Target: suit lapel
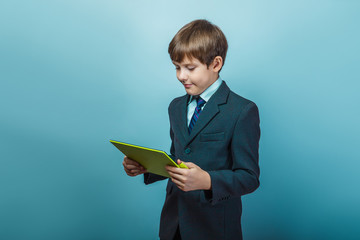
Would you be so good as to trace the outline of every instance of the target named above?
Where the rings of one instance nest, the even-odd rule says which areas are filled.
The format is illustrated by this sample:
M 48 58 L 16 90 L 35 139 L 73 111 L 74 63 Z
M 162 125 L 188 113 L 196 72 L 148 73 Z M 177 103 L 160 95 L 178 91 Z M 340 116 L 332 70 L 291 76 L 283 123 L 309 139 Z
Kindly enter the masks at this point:
M 224 80 L 223 82 L 219 88 L 209 100 L 206 104 L 198 119 L 193 128 L 190 135 L 188 134 L 187 119 L 187 107 L 186 105 L 184 114 L 182 111 L 183 116 L 185 116 L 185 129 L 183 130 L 185 133 L 186 138 L 185 136 L 186 141 L 185 146 L 189 144 L 199 133 L 214 117 L 218 114 L 219 110 L 218 106 L 222 104 L 226 103 L 228 95 L 230 91 L 228 87 L 225 82 Z
M 178 109 L 178 112 L 175 112 L 173 128 L 176 135 L 181 143 L 184 144 L 189 136 L 188 132 L 187 121 L 187 105 L 189 97 L 189 95 L 184 95 L 181 99 L 174 108 L 174 109 Z

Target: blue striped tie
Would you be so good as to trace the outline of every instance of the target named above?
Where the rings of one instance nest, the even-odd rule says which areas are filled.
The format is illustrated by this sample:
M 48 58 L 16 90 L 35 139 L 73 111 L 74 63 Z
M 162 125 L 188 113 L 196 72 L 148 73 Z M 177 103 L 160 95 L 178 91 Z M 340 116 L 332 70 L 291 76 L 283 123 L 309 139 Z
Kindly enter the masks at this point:
M 189 134 L 190 134 L 195 124 L 198 119 L 201 112 L 201 108 L 203 107 L 206 102 L 207 101 L 203 100 L 200 96 L 197 99 L 197 105 L 196 107 L 193 115 L 188 128 Z

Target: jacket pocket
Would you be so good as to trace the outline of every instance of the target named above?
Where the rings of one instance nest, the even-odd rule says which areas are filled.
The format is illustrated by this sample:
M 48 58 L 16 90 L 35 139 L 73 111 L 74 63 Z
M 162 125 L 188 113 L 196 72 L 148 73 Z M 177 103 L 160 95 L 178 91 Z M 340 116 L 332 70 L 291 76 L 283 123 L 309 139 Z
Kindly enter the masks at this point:
M 223 141 L 225 138 L 225 134 L 224 132 L 221 132 L 217 133 L 201 133 L 200 136 L 200 140 L 201 142 L 214 141 Z

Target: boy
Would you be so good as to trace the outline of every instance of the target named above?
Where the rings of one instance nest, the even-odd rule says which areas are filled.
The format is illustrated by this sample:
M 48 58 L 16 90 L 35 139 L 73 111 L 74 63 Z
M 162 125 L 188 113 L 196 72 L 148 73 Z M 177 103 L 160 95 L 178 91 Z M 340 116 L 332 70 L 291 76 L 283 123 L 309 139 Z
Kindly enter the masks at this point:
M 219 77 L 219 73 L 224 63 L 228 46 L 225 36 L 218 27 L 205 20 L 195 20 L 182 27 L 169 44 L 168 52 L 176 69 L 177 78 L 183 85 L 187 94 L 181 97 L 176 98 L 169 104 L 170 134 L 172 143 L 170 152 L 172 157 L 180 164 L 182 160 L 190 169 L 184 169 L 167 166 L 166 168 L 170 175 L 166 189 L 167 194 L 161 215 L 160 228 L 160 239 L 186 239 L 207 240 L 242 239 L 241 222 L 242 205 L 241 200 L 242 195 L 253 192 L 259 185 L 258 151 L 260 134 L 258 109 L 254 103 L 232 92 L 223 80 Z M 165 178 L 148 172 L 141 165 L 125 156 L 123 164 L 126 172 L 129 176 L 144 174 L 144 181 L 146 185 Z

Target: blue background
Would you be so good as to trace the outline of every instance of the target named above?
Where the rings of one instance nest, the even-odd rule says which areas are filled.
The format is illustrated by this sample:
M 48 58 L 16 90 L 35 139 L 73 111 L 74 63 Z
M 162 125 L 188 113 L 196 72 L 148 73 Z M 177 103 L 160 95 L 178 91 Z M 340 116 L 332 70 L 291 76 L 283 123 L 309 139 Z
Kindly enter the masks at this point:
M 172 99 L 185 93 L 175 76 L 175 70 L 167 53 L 168 44 L 176 32 L 185 24 L 195 19 L 206 18 L 220 27 L 227 37 L 229 44 L 228 56 L 221 75 L 233 91 L 256 102 L 260 110 L 262 136 L 260 144 L 261 187 L 254 193 L 244 197 L 243 228 L 245 239 L 360 239 L 359 149 L 360 137 L 359 76 L 360 50 L 359 16 L 360 2 L 355 0 L 283 1 L 98 1 L 27 1 L 9 0 L 0 2 L 0 220 L 0 239 L 8 240 L 29 239 L 76 239 L 80 240 L 113 239 L 157 239 L 160 214 L 165 195 L 165 182 L 144 186 L 141 177 L 130 178 L 122 170 L 123 155 L 107 141 L 113 139 L 169 151 L 170 144 L 167 108 Z

